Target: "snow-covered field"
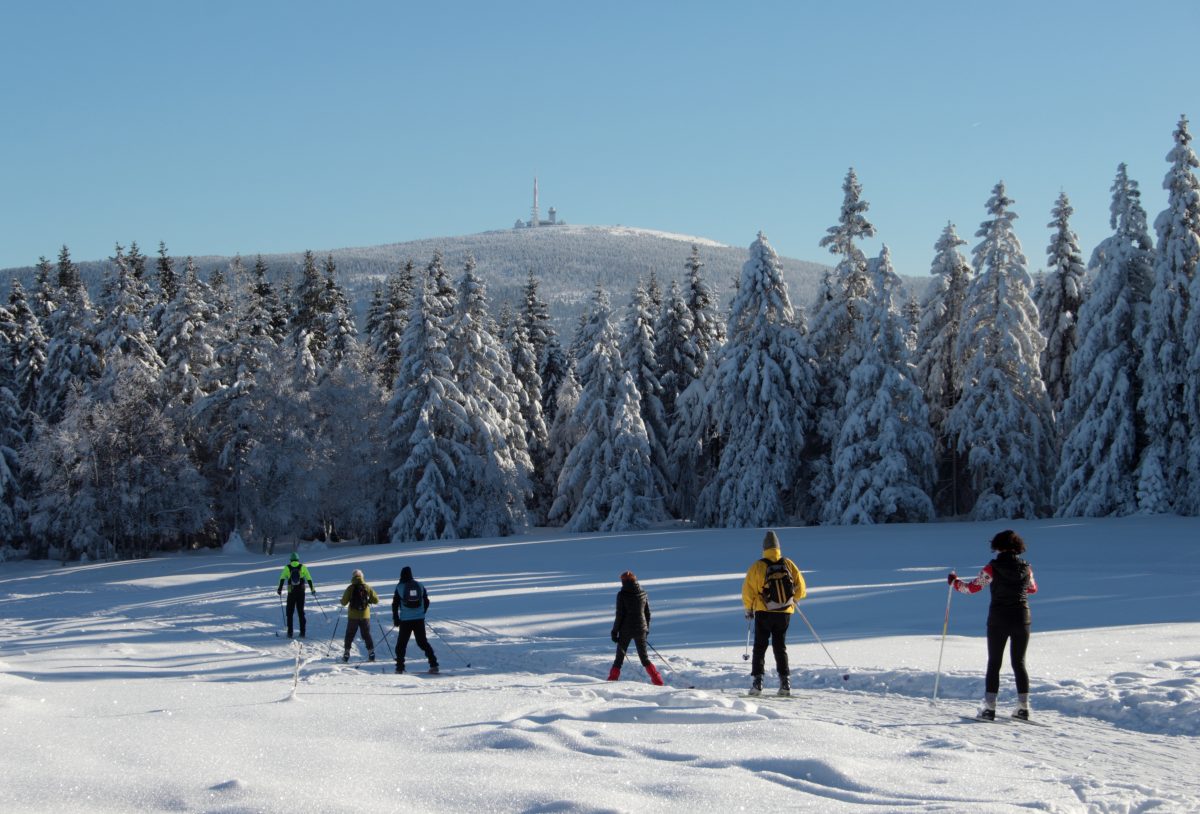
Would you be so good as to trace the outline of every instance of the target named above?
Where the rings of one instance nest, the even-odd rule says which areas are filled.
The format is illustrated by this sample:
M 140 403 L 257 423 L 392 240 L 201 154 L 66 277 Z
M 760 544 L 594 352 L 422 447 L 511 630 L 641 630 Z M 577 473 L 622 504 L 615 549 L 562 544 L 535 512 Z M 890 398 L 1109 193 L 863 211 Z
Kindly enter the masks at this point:
M 1041 592 L 1032 598 L 1034 633 L 1029 655 L 1035 717 L 1049 726 L 968 721 L 982 692 L 986 596 L 953 596 L 937 705 L 931 703 L 951 566 L 970 576 L 989 559 L 987 542 L 1001 524 L 780 529 L 784 552 L 804 570 L 811 592 L 802 607 L 830 655 L 796 616 L 790 634 L 795 699 L 742 697 L 749 680 L 739 583 L 759 552 L 762 530 L 665 530 L 636 534 L 574 536 L 548 532 L 500 540 L 301 551 L 318 585 L 296 679 L 296 645 L 282 637 L 276 578 L 287 555 L 200 553 L 110 564 L 0 564 L 0 807 L 5 812 L 80 811 L 874 811 L 1200 811 L 1200 519 L 1132 518 L 1123 520 L 1013 523 L 1026 539 Z M 387 646 L 378 642 L 381 664 L 358 668 L 327 656 L 339 595 L 357 566 L 387 601 L 405 564 L 430 590 L 432 638 L 445 674 L 391 674 Z M 619 572 L 634 569 L 648 591 L 654 616 L 650 639 L 669 687 L 652 687 L 633 658 L 617 683 L 603 682 L 614 650 L 608 638 Z M 1015 700 L 1006 664 L 1000 700 L 1004 717 Z M 411 643 L 409 667 L 425 667 Z

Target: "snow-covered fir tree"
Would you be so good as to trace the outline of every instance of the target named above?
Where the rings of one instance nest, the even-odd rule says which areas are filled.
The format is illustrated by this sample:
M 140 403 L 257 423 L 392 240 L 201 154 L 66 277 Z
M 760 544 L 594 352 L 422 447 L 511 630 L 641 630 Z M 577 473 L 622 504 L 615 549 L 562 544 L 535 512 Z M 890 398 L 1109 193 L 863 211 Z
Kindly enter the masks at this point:
M 901 287 L 885 245 L 880 256 L 870 267 L 868 299 L 863 303 L 863 317 L 856 327 L 861 333 L 862 358 L 851 372 L 846 403 L 841 413 L 841 429 L 832 451 L 834 489 L 823 511 L 823 522 L 833 524 L 928 521 L 935 513 L 929 494 L 934 475 L 933 444 L 924 397 L 912 376 L 908 346 L 908 326 L 897 301 Z
M 958 474 L 966 469 L 965 456 L 958 451 L 947 425 L 949 412 L 958 401 L 961 393 L 961 374 L 957 343 L 962 324 L 963 310 L 972 279 L 972 269 L 958 248 L 967 243 L 959 237 L 953 224 L 948 223 L 935 245 L 935 256 L 931 269 L 934 280 L 925 293 L 919 325 L 914 377 L 924 394 L 934 435 L 937 484 L 934 489 L 935 506 L 939 514 L 957 515 L 966 498 Z
M 850 167 L 843 184 L 843 201 L 837 223 L 819 243 L 839 258 L 835 271 L 824 278 L 809 323 L 809 339 L 817 362 L 818 398 L 815 408 L 816 421 L 807 456 L 811 473 L 810 494 L 813 514 L 818 514 L 833 490 L 831 451 L 840 430 L 839 413 L 845 401 L 850 373 L 860 360 L 863 350 L 857 343 L 858 324 L 863 318 L 863 305 L 868 289 L 868 260 L 858 244 L 861 240 L 875 235 L 875 228 L 865 217 L 870 204 L 862 198 L 862 189 L 854 170 Z
M 438 294 L 439 281 L 444 275 L 440 253 L 435 255 L 423 280 L 417 284 L 402 344 L 402 360 L 389 406 L 388 457 L 391 469 L 392 509 L 395 513 L 389 532 L 391 542 L 458 538 L 463 508 L 468 501 L 458 477 L 470 452 L 458 440 L 468 434 L 467 415 L 448 352 L 446 333 L 447 308 L 454 304 Z
M 31 412 L 37 404 L 38 384 L 47 362 L 47 340 L 40 322 L 19 281 L 13 280 L 10 292 L 8 309 L 12 319 L 11 358 L 11 387 L 23 414 Z
M 693 244 L 690 256 L 685 262 L 687 272 L 686 291 L 685 295 L 694 327 L 694 338 L 699 355 L 697 359 L 697 370 L 702 371 L 710 356 L 725 340 L 726 325 L 725 320 L 720 313 L 715 294 L 701 271 L 704 265 L 699 256 L 699 247 Z
M 548 428 L 547 447 L 547 459 L 543 468 L 534 472 L 540 481 L 538 489 L 548 495 L 549 503 L 543 517 L 547 516 L 555 498 L 558 481 L 568 456 L 582 438 L 583 428 L 574 422 L 575 410 L 581 395 L 581 388 L 572 365 L 568 365 L 555 397 L 555 414 Z
M 701 354 L 697 345 L 695 325 L 689 308 L 677 281 L 671 281 L 655 329 L 655 356 L 658 368 L 662 405 L 668 428 L 673 424 L 679 394 L 699 376 L 702 368 Z
M 663 390 L 659 376 L 660 368 L 656 353 L 655 316 L 657 312 L 648 289 L 639 284 L 635 288 L 627 313 L 621 350 L 622 361 L 625 372 L 632 377 L 634 387 L 640 398 L 638 407 L 649 446 L 651 460 L 657 482 L 655 494 L 669 496 L 671 479 L 668 474 L 667 450 L 668 436 L 667 414 L 662 401 Z
M 323 269 L 324 284 L 319 302 L 320 319 L 322 326 L 320 332 L 325 338 L 325 346 L 317 361 L 324 376 L 346 363 L 358 363 L 360 350 L 358 342 L 358 332 L 347 297 L 337 281 L 337 269 L 331 253 L 326 259 Z
M 1191 147 L 1186 117 L 1181 117 L 1176 149 L 1180 154 L 1163 186 L 1168 190 L 1168 209 L 1159 215 L 1156 224 L 1160 262 L 1171 262 L 1178 276 L 1189 280 L 1188 311 L 1185 322 L 1186 370 L 1184 394 L 1184 408 L 1189 430 L 1187 500 L 1180 508 L 1190 514 L 1200 514 L 1200 346 L 1200 307 L 1200 276 L 1197 272 L 1200 261 L 1200 183 L 1195 172 L 1200 163 Z
M 102 358 L 95 334 L 96 318 L 90 298 L 68 249 L 65 245 L 59 254 L 54 295 L 44 300 L 54 304 L 54 310 L 48 317 L 46 364 L 38 384 L 37 406 L 35 412 L 47 423 L 56 423 L 61 419 L 71 394 L 88 390 L 99 377 L 102 369 Z
M 111 259 L 110 270 L 105 279 L 98 304 L 100 313 L 96 336 L 104 366 L 102 374 L 95 391 L 98 398 L 105 399 L 109 397 L 118 373 L 124 374 L 128 365 L 144 366 L 150 379 L 157 379 L 163 368 L 163 362 L 146 329 L 147 299 L 143 284 L 136 279 L 120 244 Z
M 174 298 L 162 306 L 159 312 L 160 330 L 158 336 L 157 351 L 164 364 L 162 383 L 169 404 L 187 407 L 205 396 L 219 378 L 212 373 L 216 355 L 211 329 L 215 319 L 211 304 L 206 299 L 207 287 L 197 277 L 193 266 L 172 284 Z
M 1054 231 L 1047 249 L 1048 266 L 1035 301 L 1039 313 L 1040 329 L 1047 343 L 1041 361 L 1042 376 L 1055 414 L 1060 414 L 1071 389 L 1071 358 L 1078 346 L 1077 321 L 1086 281 L 1086 270 L 1077 238 L 1070 225 L 1070 217 L 1074 211 L 1065 192 L 1061 192 L 1052 211 L 1052 220 L 1047 226 Z
M 525 432 L 525 444 L 531 466 L 530 477 L 531 498 L 528 506 L 534 521 L 539 523 L 544 520 L 553 499 L 553 486 L 546 483 L 544 477 L 550 456 L 548 427 L 542 411 L 542 385 L 538 369 L 537 354 L 527 336 L 524 323 L 513 315 L 508 321 L 503 339 L 512 367 L 512 373 L 519 387 L 515 393 Z
M 541 398 L 543 415 L 547 421 L 553 421 L 557 411 L 557 390 L 565 376 L 569 361 L 560 343 L 550 317 L 548 305 L 538 292 L 538 281 L 530 270 L 525 286 L 518 316 L 538 361 L 538 374 L 542 384 Z
M 379 384 L 389 393 L 394 386 L 397 371 L 401 362 L 401 343 L 411 306 L 415 281 L 414 263 L 410 260 L 401 267 L 390 273 L 382 292 L 379 314 L 367 331 L 369 343 L 374 354 Z
M 251 299 L 248 312 L 244 319 L 250 331 L 255 335 L 268 335 L 276 346 L 283 344 L 288 334 L 288 315 L 280 295 L 268 277 L 268 268 L 262 256 L 258 255 L 255 262 L 250 293 Z
M 1200 337 L 1200 314 L 1193 313 L 1192 298 L 1197 259 L 1196 238 L 1200 195 L 1194 170 L 1197 164 L 1186 117 L 1182 117 L 1174 133 L 1174 146 L 1167 156 L 1170 167 L 1162 184 L 1168 195 L 1167 207 L 1156 218 L 1157 252 L 1140 376 L 1144 387 L 1139 404 L 1145 418 L 1149 442 L 1139 467 L 1139 508 L 1144 512 L 1194 511 L 1194 491 L 1189 480 L 1193 464 L 1192 442 L 1193 424 L 1198 414 L 1193 404 L 1198 392 L 1194 377 L 1189 382 L 1190 363 L 1195 348 L 1192 343 Z
M 457 523 L 460 536 L 481 537 L 507 536 L 524 529 L 528 524 L 527 506 L 532 494 L 530 479 L 532 467 L 526 443 L 526 428 L 518 394 L 523 388 L 514 375 L 508 352 L 491 330 L 486 287 L 475 270 L 475 259 L 469 256 L 459 281 L 455 309 L 447 327 L 446 344 L 465 414 L 458 424 L 461 433 L 458 439 L 466 456 L 457 475 L 466 500 Z
M 962 361 L 962 391 L 958 402 L 951 410 L 946 424 L 959 452 L 966 455 L 968 470 L 964 474 L 974 496 L 969 517 L 974 520 L 1037 517 L 1049 503 L 1048 454 L 1053 447 L 1053 416 L 1039 367 L 1044 341 L 1038 329 L 1038 313 L 1030 295 L 1031 283 L 1022 249 L 1012 225 L 1016 216 L 1002 182 L 996 185 L 986 207 L 990 216 L 975 234 L 982 239 L 973 252 L 976 275 L 967 297 L 956 351 Z
M 638 406 L 641 397 L 631 376 L 626 375 L 620 351 L 619 334 L 613 322 L 608 293 L 598 287 L 578 344 L 584 350 L 578 367 L 581 392 L 571 419 L 580 437 L 567 456 L 557 482 L 556 497 L 549 516 L 551 520 L 563 520 L 568 531 L 625 530 L 643 528 L 666 517 L 650 457 L 649 446 Z
M 698 519 L 707 524 L 730 527 L 768 525 L 783 522 L 794 514 L 800 503 L 799 465 L 809 436 L 815 399 L 815 374 L 810 346 L 795 324 L 795 317 L 776 253 L 760 232 L 743 267 L 731 312 L 727 339 L 713 357 L 713 379 L 706 393 L 707 407 L 700 411 L 708 415 L 720 444 L 717 468 L 712 480 L 703 487 L 696 509 Z
M 1078 346 L 1071 360 L 1071 393 L 1059 418 L 1064 439 L 1054 486 L 1054 503 L 1058 516 L 1121 516 L 1137 512 L 1136 469 L 1146 444 L 1145 431 L 1138 409 L 1140 348 L 1153 276 L 1154 252 L 1137 183 L 1128 177 L 1125 163 L 1120 165 L 1113 185 L 1110 224 L 1115 232 L 1096 247 L 1090 265 L 1096 271 L 1088 294 L 1080 306 L 1077 325 Z

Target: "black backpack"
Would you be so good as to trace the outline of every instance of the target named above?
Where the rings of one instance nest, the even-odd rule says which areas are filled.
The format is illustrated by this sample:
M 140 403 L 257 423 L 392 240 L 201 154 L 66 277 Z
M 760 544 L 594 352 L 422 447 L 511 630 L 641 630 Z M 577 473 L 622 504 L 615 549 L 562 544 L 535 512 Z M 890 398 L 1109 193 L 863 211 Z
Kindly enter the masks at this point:
M 401 605 L 406 608 L 411 609 L 417 609 L 423 607 L 423 592 L 419 583 L 415 581 L 404 583 L 401 593 Z
M 302 576 L 302 570 L 303 566 L 299 563 L 289 564 L 289 572 L 288 583 L 290 587 L 296 587 L 301 585 L 303 581 Z
M 352 587 L 349 605 L 350 608 L 356 611 L 362 611 L 368 606 L 369 594 L 365 583 L 357 582 Z
M 793 604 L 795 593 L 795 583 L 788 567 L 788 560 L 782 558 L 775 562 L 762 558 L 767 565 L 761 597 L 767 610 L 781 610 Z

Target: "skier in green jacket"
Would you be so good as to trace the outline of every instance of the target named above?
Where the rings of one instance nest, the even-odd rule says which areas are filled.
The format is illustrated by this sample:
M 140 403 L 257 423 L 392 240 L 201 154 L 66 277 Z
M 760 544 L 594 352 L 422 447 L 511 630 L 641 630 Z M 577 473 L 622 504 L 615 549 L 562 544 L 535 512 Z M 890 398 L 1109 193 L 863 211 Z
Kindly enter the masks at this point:
M 315 590 L 311 575 L 306 566 L 301 563 L 297 554 L 293 553 L 288 563 L 282 569 L 276 594 L 282 595 L 285 585 L 289 586 L 286 609 L 287 629 L 287 638 L 293 638 L 293 618 L 298 612 L 299 620 L 299 636 L 303 639 L 306 635 L 306 617 L 304 609 L 305 599 L 305 583 L 314 596 Z

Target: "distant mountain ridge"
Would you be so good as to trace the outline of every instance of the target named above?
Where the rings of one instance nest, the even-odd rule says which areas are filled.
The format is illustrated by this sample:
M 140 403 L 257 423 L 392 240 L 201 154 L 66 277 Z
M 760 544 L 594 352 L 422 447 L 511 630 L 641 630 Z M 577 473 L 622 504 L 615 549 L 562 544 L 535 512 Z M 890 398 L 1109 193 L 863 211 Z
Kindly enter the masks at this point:
M 627 302 L 638 280 L 654 272 L 664 293 L 672 280 L 685 280 L 685 263 L 694 244 L 704 265 L 703 275 L 716 292 L 722 305 L 727 304 L 747 254 L 746 247 L 732 247 L 704 238 L 624 226 L 559 225 L 550 227 L 498 230 L 467 235 L 432 238 L 367 247 L 314 250 L 320 260 L 331 254 L 338 269 L 338 278 L 361 316 L 374 286 L 410 259 L 419 270 L 427 265 L 438 250 L 452 279 L 472 255 L 479 273 L 488 285 L 489 298 L 496 309 L 506 300 L 517 304 L 530 271 L 539 280 L 539 291 L 563 331 L 574 331 L 573 317 L 584 310 L 598 284 L 608 291 L 616 308 Z M 827 265 L 780 257 L 793 306 L 810 308 Z M 263 254 L 273 277 L 297 279 L 304 252 Z M 77 261 L 93 290 L 108 265 L 107 261 Z M 205 277 L 217 268 L 228 268 L 233 257 L 209 256 L 193 258 Z M 33 267 L 6 270 L 6 278 L 16 275 L 26 286 L 33 280 Z M 246 269 L 252 268 L 256 255 L 246 254 L 241 257 Z M 141 251 L 152 255 L 149 266 L 154 264 L 153 247 L 145 244 Z

